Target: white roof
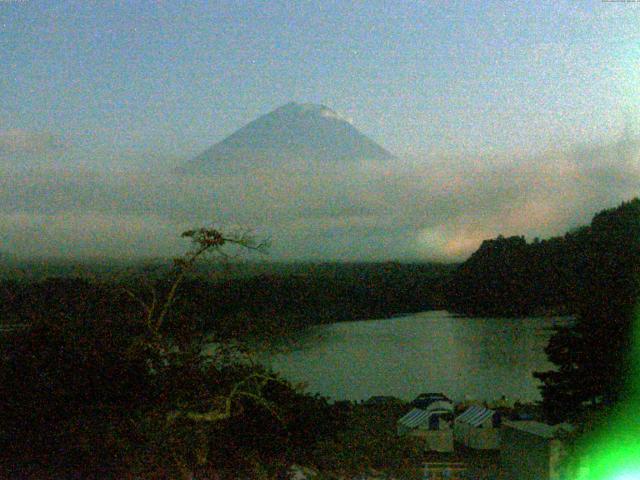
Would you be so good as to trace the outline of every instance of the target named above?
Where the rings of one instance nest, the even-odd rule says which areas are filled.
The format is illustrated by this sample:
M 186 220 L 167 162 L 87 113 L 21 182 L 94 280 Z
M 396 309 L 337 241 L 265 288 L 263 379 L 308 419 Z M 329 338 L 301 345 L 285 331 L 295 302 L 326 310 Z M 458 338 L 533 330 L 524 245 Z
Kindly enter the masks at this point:
M 560 430 L 570 431 L 574 428 L 568 424 L 560 424 L 554 426 L 535 421 L 506 421 L 503 425 L 540 437 L 550 439 L 554 438 Z
M 453 413 L 453 405 L 451 401 L 447 400 L 438 400 L 431 403 L 426 409 L 428 412 L 441 413 Z
M 492 418 L 495 413 L 494 411 L 480 406 L 472 405 L 468 409 L 455 419 L 456 423 L 460 422 L 469 424 L 474 427 L 478 427 L 484 422 L 488 419 Z
M 409 428 L 415 428 L 422 424 L 427 423 L 432 415 L 437 417 L 443 414 L 452 413 L 445 409 L 434 409 L 426 410 L 415 408 L 408 413 L 399 419 L 397 422 Z
M 399 419 L 398 423 L 410 428 L 414 428 L 423 423 L 426 422 L 433 412 L 429 412 L 421 409 L 412 409 L 411 411 Z

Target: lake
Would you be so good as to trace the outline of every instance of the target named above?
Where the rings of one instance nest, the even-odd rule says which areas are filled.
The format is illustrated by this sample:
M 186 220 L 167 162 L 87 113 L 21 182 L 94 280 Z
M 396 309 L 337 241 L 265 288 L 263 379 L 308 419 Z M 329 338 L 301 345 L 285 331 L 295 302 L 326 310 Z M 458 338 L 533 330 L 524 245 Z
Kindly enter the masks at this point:
M 532 372 L 552 368 L 543 352 L 555 324 L 567 324 L 568 317 L 511 319 L 499 318 L 472 318 L 456 316 L 445 311 L 430 311 L 389 319 L 337 323 L 314 327 L 303 336 L 297 346 L 287 351 L 263 356 L 262 361 L 291 381 L 306 383 L 310 393 L 318 393 L 336 400 L 362 400 L 374 395 L 393 395 L 409 401 L 420 393 L 430 391 L 443 392 L 456 401 L 471 399 L 492 401 L 504 395 L 511 401 L 539 401 L 538 381 L 532 377 Z

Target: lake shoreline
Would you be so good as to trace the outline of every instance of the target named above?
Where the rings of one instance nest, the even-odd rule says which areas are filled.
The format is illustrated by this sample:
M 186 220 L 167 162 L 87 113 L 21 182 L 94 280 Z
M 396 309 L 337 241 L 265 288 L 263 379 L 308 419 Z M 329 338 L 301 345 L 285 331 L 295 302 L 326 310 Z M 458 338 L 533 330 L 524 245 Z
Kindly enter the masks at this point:
M 461 316 L 442 311 L 432 310 L 393 318 L 360 320 L 316 326 L 303 333 L 296 343 L 287 345 L 283 348 L 260 352 L 260 360 L 290 381 L 307 383 L 307 390 L 338 401 L 343 400 L 358 401 L 377 395 L 393 395 L 406 401 L 425 391 L 441 391 L 457 401 L 473 400 L 492 401 L 505 396 L 514 401 L 528 402 L 539 400 L 538 384 L 531 373 L 551 368 L 544 350 L 555 325 L 569 321 L 570 317 L 528 317 L 527 319 L 472 317 Z

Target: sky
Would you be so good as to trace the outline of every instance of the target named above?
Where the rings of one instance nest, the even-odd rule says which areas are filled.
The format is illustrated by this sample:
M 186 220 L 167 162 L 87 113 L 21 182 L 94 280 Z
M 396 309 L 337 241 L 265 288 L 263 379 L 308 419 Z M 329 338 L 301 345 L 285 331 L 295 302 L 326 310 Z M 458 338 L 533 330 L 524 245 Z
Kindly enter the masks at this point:
M 640 131 L 640 3 L 588 1 L 306 2 L 113 2 L 0 0 L 0 250 L 22 255 L 165 255 L 182 248 L 175 233 L 186 224 L 209 222 L 254 229 L 272 238 L 274 259 L 463 259 L 486 238 L 500 234 L 555 235 L 588 221 L 594 213 L 637 195 L 640 177 L 635 139 Z M 266 171 L 250 177 L 176 179 L 170 171 L 257 117 L 291 101 L 321 103 L 349 118 L 358 129 L 403 160 L 396 165 L 345 166 L 341 172 L 293 177 Z

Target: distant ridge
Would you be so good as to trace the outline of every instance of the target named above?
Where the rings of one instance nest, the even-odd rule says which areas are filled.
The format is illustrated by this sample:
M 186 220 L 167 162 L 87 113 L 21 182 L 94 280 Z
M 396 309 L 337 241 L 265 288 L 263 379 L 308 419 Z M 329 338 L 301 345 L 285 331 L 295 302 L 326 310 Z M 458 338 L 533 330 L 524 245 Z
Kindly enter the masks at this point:
M 263 166 L 276 167 L 286 165 L 318 165 L 366 160 L 386 161 L 396 159 L 393 155 L 360 132 L 348 121 L 324 105 L 302 104 L 291 102 L 251 122 L 184 165 L 177 171 L 181 173 L 228 173 L 240 171 L 248 167 Z

